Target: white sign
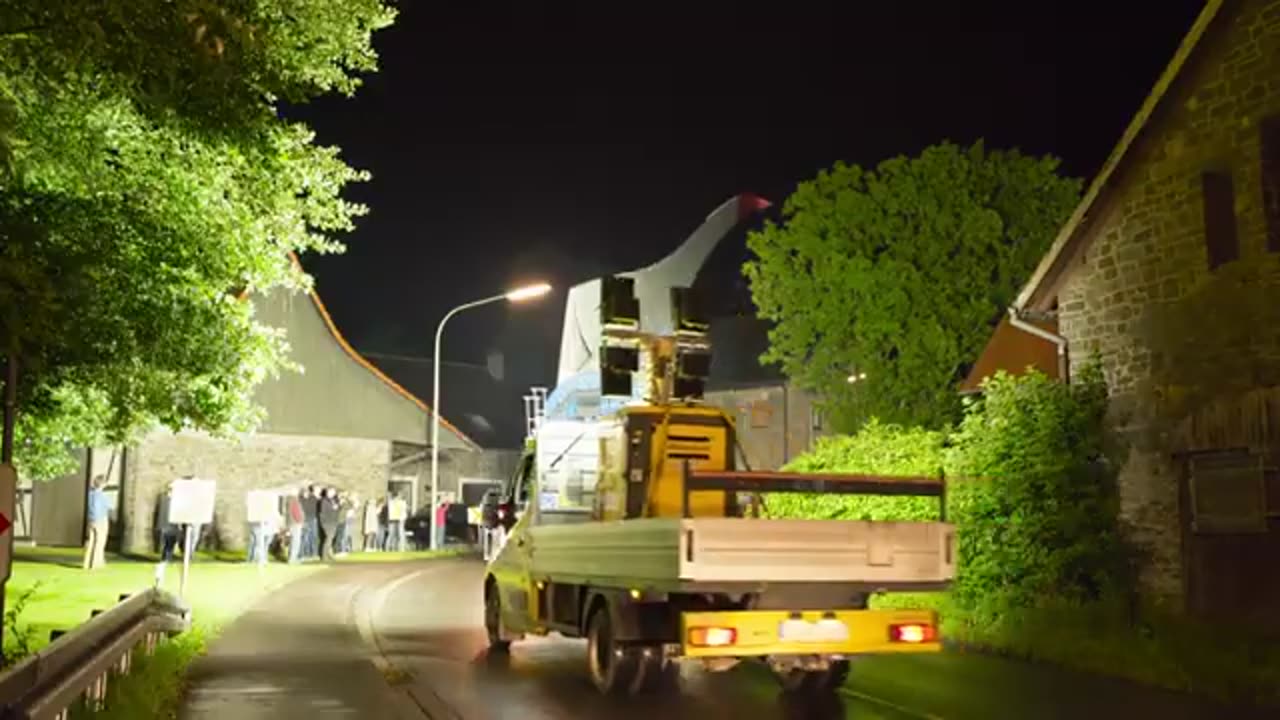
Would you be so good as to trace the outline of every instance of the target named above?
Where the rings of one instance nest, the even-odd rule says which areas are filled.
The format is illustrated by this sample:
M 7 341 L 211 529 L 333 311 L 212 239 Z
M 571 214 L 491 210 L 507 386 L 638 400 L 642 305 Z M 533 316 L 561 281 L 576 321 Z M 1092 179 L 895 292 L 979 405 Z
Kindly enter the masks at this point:
M 266 490 L 252 490 L 247 493 L 247 523 L 270 523 L 275 521 L 278 516 L 279 497 L 275 492 Z
M 216 490 L 216 482 L 211 480 L 189 479 L 174 480 L 169 511 L 169 522 L 173 524 L 206 525 L 212 523 Z

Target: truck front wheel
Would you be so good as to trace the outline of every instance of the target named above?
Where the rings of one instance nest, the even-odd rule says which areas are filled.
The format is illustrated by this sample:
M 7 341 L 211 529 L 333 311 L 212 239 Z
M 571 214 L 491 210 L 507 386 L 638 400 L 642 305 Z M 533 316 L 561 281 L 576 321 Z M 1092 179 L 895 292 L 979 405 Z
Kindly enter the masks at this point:
M 637 674 L 637 658 L 636 653 L 618 645 L 615 640 L 609 610 L 605 605 L 596 608 L 590 617 L 588 625 L 588 663 L 592 681 L 600 692 L 607 695 L 619 695 L 630 691 Z
M 492 652 L 504 652 L 508 650 L 511 644 L 509 640 L 504 639 L 502 631 L 501 606 L 500 594 L 495 582 L 491 582 L 486 586 L 485 595 L 485 623 L 489 647 Z

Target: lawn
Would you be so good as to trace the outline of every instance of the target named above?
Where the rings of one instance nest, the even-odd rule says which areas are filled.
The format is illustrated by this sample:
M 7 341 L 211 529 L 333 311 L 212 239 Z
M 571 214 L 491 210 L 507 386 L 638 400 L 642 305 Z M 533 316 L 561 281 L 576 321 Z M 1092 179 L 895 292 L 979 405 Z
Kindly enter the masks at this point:
M 443 549 L 439 550 L 367 552 L 356 552 L 337 558 L 336 561 L 342 563 L 379 563 L 402 562 L 464 555 L 470 551 L 463 549 Z
M 18 627 L 27 627 L 34 650 L 48 643 L 50 629 L 71 629 L 88 619 L 93 609 L 105 609 L 117 603 L 120 595 L 149 588 L 155 585 L 157 562 L 146 559 L 129 559 L 109 555 L 106 568 L 89 572 L 80 569 L 81 550 L 74 548 L 28 548 L 16 547 L 12 575 L 6 588 L 7 609 L 11 610 L 26 591 L 35 588 L 18 620 Z M 273 562 L 262 569 L 239 562 L 230 562 L 205 556 L 192 563 L 186 598 L 192 608 L 194 622 L 204 629 L 213 631 L 234 618 L 256 600 L 280 585 L 323 568 L 320 564 L 293 565 Z M 181 562 L 170 562 L 166 569 L 162 587 L 176 594 L 180 584 Z M 6 647 L 16 639 L 6 633 Z

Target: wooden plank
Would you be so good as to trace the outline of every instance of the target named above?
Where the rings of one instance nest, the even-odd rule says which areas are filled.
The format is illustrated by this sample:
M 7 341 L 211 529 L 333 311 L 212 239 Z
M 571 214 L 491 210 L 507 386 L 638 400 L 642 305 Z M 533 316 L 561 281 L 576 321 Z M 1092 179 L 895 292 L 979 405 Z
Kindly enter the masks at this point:
M 918 476 L 887 476 L 863 474 L 828 474 L 726 471 L 690 471 L 686 477 L 686 492 L 717 490 L 736 492 L 802 492 L 921 496 L 942 497 L 945 492 L 945 484 L 941 479 Z

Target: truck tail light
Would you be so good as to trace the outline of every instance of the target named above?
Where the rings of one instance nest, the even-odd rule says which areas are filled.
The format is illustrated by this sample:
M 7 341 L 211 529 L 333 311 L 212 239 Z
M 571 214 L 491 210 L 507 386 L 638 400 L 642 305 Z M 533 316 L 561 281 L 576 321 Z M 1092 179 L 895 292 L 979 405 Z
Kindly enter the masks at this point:
M 688 640 L 691 645 L 706 647 L 719 647 L 730 646 L 736 643 L 736 629 L 729 627 L 693 627 L 688 630 Z
M 891 642 L 914 644 L 936 641 L 936 630 L 934 625 L 928 624 L 897 624 L 890 626 L 890 638 Z

